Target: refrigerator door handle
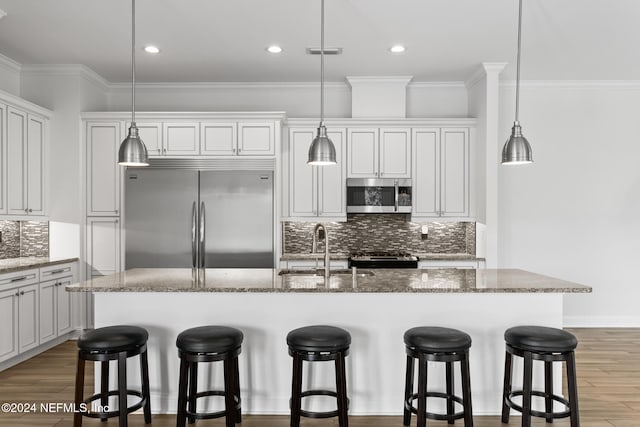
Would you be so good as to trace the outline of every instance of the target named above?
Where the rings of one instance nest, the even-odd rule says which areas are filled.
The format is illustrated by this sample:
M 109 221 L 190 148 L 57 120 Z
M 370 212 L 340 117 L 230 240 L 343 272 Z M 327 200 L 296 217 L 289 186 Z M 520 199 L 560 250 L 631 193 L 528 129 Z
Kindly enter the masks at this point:
M 196 207 L 196 201 L 194 201 L 192 205 L 192 219 L 191 234 L 192 256 L 192 267 L 195 268 L 197 267 L 197 262 L 196 229 L 197 216 Z
M 205 223 L 206 225 L 205 218 L 205 203 L 201 201 L 200 212 L 200 216 L 199 237 L 200 245 L 199 249 L 200 257 L 200 263 L 199 267 L 204 269 L 205 265 Z

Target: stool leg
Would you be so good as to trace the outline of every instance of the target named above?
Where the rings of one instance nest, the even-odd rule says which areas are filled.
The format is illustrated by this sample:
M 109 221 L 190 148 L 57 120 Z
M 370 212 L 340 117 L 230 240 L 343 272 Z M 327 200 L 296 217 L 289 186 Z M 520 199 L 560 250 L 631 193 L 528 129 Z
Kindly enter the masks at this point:
M 426 399 L 427 377 L 427 362 L 426 358 L 424 354 L 420 354 L 418 360 L 418 394 L 417 401 L 418 399 L 417 414 L 417 427 L 426 427 Z
M 575 361 L 575 354 L 573 351 L 566 355 L 567 375 L 568 391 L 571 415 L 570 416 L 570 427 L 579 427 L 580 423 L 579 422 L 578 397 L 577 388 L 577 381 Z
M 118 355 L 118 401 L 119 405 L 118 409 L 119 413 L 119 427 L 127 427 L 127 400 L 126 363 L 127 356 L 126 352 L 120 352 Z
M 109 361 L 102 361 L 101 364 L 101 392 L 100 403 L 103 409 L 108 406 L 109 377 Z M 102 422 L 106 422 L 108 419 L 106 415 L 100 417 Z
M 177 416 L 177 420 L 176 427 L 185 427 L 186 423 L 186 415 L 187 397 L 187 393 L 188 373 L 189 363 L 181 357 L 180 360 L 179 386 L 178 401 Z
M 533 361 L 531 352 L 525 351 L 524 354 L 524 377 L 523 384 L 522 407 L 523 408 L 522 415 L 522 427 L 531 427 L 531 401 L 532 381 Z
M 146 349 L 140 354 L 140 361 L 142 388 L 142 392 L 145 403 L 143 408 L 145 424 L 150 424 L 151 422 L 150 390 L 149 383 L 148 362 L 148 358 Z
M 413 357 L 407 355 L 406 371 L 405 388 L 404 410 L 403 425 L 409 426 L 411 421 L 411 413 L 410 408 L 411 402 L 410 398 L 413 393 L 414 361 Z
M 189 381 L 188 404 L 188 408 L 189 412 L 194 413 L 196 412 L 196 405 L 197 383 L 198 367 L 197 362 L 189 362 Z M 192 416 L 188 416 L 189 424 L 195 423 L 195 418 Z
M 78 354 L 76 375 L 75 390 L 75 407 L 79 409 L 80 405 L 83 401 L 83 395 L 85 367 L 85 361 L 82 357 L 80 350 Z M 74 427 L 82 427 L 82 414 L 79 410 L 74 413 Z
M 346 378 L 345 355 L 342 351 L 339 356 L 335 361 L 337 397 L 337 403 L 339 422 L 339 427 L 348 427 L 348 418 L 347 397 Z
M 241 408 L 241 399 L 240 388 L 239 373 L 238 358 L 237 356 L 233 358 L 233 365 L 235 385 L 234 386 L 235 390 L 234 391 L 234 395 L 237 396 L 238 407 L 236 411 L 235 418 L 235 423 L 242 423 Z
M 473 427 L 473 416 L 471 395 L 470 376 L 469 359 L 468 352 L 465 352 L 464 356 L 461 360 L 461 374 L 462 384 L 463 400 L 464 422 L 465 427 Z
M 292 395 L 290 404 L 291 408 L 291 412 L 290 427 L 299 427 L 300 425 L 301 392 L 302 386 L 302 359 L 299 354 L 294 352 L 293 357 Z
M 502 417 L 501 419 L 502 423 L 509 423 L 510 408 L 507 404 L 508 397 L 511 392 L 512 385 L 511 381 L 512 377 L 512 361 L 513 357 L 512 354 L 507 351 L 505 354 L 505 359 L 504 380 L 503 387 L 502 410 Z
M 553 392 L 553 366 L 552 362 L 545 361 L 544 365 L 545 375 L 545 401 L 546 423 L 553 423 L 553 398 L 552 400 Z
M 453 366 L 453 362 L 446 362 L 446 383 L 447 405 L 447 415 L 451 417 L 454 413 L 454 402 L 452 398 L 454 395 L 454 389 Z M 448 424 L 454 424 L 454 418 L 450 418 L 447 420 Z
M 235 427 L 235 415 L 236 417 L 235 408 L 235 381 L 233 373 L 233 361 L 228 357 L 223 361 L 224 371 L 224 388 L 225 410 L 226 427 Z

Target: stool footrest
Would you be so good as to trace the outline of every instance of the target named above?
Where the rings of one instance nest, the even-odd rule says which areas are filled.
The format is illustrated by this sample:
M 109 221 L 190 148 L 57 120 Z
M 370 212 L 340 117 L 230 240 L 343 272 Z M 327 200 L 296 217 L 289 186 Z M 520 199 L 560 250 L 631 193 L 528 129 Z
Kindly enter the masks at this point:
M 227 415 L 226 409 L 220 411 L 205 413 L 200 413 L 192 412 L 187 409 L 186 408 L 185 412 L 187 416 L 196 419 L 208 419 L 219 418 Z M 220 396 L 224 397 L 225 395 L 224 391 L 216 390 L 210 390 L 196 393 L 196 399 L 205 397 L 214 396 Z M 236 411 L 241 409 L 241 402 L 239 396 L 234 396 L 235 406 L 234 408 Z M 188 401 L 190 397 L 188 395 L 186 400 Z
M 452 421 L 454 420 L 464 418 L 464 413 L 463 411 L 452 414 L 440 414 L 426 411 L 425 415 L 427 419 Z M 463 405 L 463 400 L 461 397 L 448 395 L 446 393 L 438 392 L 426 392 L 425 394 L 427 398 L 429 397 L 442 398 L 447 400 L 451 400 L 460 404 Z M 405 402 L 405 409 L 412 412 L 414 414 L 418 415 L 418 410 L 415 406 L 411 403 L 418 398 L 418 393 L 413 393 Z
M 143 396 L 142 392 L 134 390 L 127 389 L 126 392 L 128 396 L 130 395 L 139 397 L 142 399 L 133 405 L 126 408 L 127 414 L 131 413 L 143 407 L 146 402 L 146 400 Z M 82 415 L 91 418 L 108 418 L 112 417 L 119 416 L 120 412 L 119 411 L 95 412 L 97 413 L 89 412 L 83 412 Z M 102 398 L 104 394 L 97 393 L 84 400 L 83 403 L 87 405 L 87 409 L 89 409 L 90 403 Z M 107 396 L 119 396 L 119 390 L 112 390 L 107 393 Z
M 551 394 L 550 398 L 557 402 L 562 403 L 565 407 L 565 411 L 555 412 L 546 412 L 530 409 L 530 415 L 538 417 L 545 418 L 549 417 L 554 418 L 565 418 L 570 416 L 571 414 L 569 401 L 557 395 Z M 522 396 L 524 392 L 521 390 L 517 390 L 510 393 L 506 399 L 506 404 L 511 408 L 522 413 L 523 409 L 521 405 L 516 404 L 512 399 L 515 397 Z M 545 398 L 549 395 L 541 391 L 531 390 L 531 396 L 543 397 Z
M 309 418 L 329 418 L 338 416 L 339 414 L 338 410 L 328 411 L 323 412 L 313 411 L 309 411 L 300 409 L 300 415 Z M 313 396 L 329 396 L 337 398 L 337 392 L 332 391 L 328 390 L 308 390 L 301 393 L 300 397 L 303 398 Z M 347 397 L 347 409 L 348 409 L 350 401 Z M 291 405 L 291 399 L 290 401 L 290 407 Z

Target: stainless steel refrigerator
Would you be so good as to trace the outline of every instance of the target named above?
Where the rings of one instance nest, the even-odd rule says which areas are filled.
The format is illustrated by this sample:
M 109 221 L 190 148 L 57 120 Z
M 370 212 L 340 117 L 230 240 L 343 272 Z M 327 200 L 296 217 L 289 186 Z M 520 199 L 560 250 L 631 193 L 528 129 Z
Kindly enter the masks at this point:
M 135 168 L 126 170 L 125 201 L 125 219 L 126 237 L 125 268 L 147 267 L 166 268 L 273 268 L 273 171 L 224 171 L 146 168 Z

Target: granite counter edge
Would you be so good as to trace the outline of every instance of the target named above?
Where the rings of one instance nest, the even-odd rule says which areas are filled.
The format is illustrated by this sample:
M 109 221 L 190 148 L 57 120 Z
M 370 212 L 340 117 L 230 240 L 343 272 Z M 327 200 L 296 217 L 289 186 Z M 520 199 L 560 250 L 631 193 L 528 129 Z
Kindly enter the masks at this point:
M 43 261 L 35 261 L 32 263 L 23 265 L 6 267 L 0 267 L 0 274 L 10 273 L 20 271 L 27 270 L 35 268 L 39 268 L 56 265 L 70 263 L 79 261 L 79 258 L 75 257 L 73 258 L 65 258 L 53 260 Z

